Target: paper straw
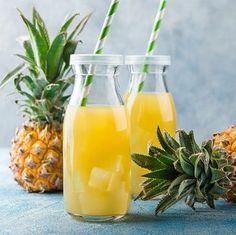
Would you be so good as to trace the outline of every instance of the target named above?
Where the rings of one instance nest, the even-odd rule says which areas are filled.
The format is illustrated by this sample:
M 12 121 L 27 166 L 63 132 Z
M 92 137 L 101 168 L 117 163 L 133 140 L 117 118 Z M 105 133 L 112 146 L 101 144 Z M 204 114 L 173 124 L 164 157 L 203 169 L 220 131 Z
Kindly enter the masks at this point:
M 105 42 L 109 33 L 112 22 L 115 15 L 117 11 L 119 4 L 120 0 L 112 0 L 108 11 L 106 17 L 96 45 L 94 52 L 94 54 L 102 54 Z M 94 66 L 90 66 L 88 73 L 89 75 L 86 77 L 84 85 L 82 91 L 82 97 L 80 105 L 82 106 L 86 106 L 88 98 L 91 88 L 94 77 L 93 75 L 95 71 L 95 66 L 93 65 Z
M 151 35 L 149 41 L 148 46 L 146 52 L 146 56 L 148 56 L 153 55 L 157 42 L 157 41 L 159 34 L 162 21 L 163 18 L 165 13 L 167 1 L 165 0 L 161 0 L 156 17 L 154 23 Z M 146 80 L 147 74 L 149 70 L 149 65 L 144 63 L 142 73 L 140 78 L 140 82 L 138 88 L 138 92 L 141 92 L 143 88 L 145 80 Z

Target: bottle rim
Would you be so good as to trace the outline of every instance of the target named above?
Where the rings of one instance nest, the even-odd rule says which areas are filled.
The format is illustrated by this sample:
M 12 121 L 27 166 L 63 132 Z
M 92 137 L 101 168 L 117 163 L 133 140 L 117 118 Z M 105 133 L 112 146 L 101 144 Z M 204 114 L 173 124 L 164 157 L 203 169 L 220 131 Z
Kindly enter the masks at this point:
M 154 55 L 150 56 L 142 55 L 129 55 L 125 57 L 125 64 L 128 65 L 141 65 L 145 64 L 152 65 L 159 65 L 166 66 L 171 65 L 171 57 L 167 55 Z
M 125 64 L 124 63 L 124 60 L 123 55 L 109 54 L 72 54 L 70 57 L 70 65 L 92 65 L 112 65 L 116 66 Z

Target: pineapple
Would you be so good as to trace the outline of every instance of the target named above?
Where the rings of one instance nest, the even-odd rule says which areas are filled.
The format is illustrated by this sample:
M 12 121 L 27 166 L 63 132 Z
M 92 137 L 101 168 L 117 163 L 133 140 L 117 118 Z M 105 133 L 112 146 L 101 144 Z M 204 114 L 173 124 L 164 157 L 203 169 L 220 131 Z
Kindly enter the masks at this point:
M 150 172 L 144 175 L 147 179 L 143 184 L 141 193 L 136 197 L 145 200 L 149 200 L 161 195 L 162 197 L 156 209 L 156 214 L 160 214 L 179 201 L 184 198 L 187 205 L 193 209 L 196 202 L 202 203 L 206 202 L 210 208 L 215 208 L 214 201 L 219 198 L 226 198 L 229 192 L 233 194 L 232 189 L 235 184 L 236 186 L 236 179 L 234 175 L 234 169 L 230 155 L 222 148 L 213 146 L 213 141 L 211 140 L 203 142 L 201 146 L 197 145 L 192 131 L 188 134 L 183 131 L 178 131 L 179 142 L 174 139 L 167 133 L 162 134 L 158 127 L 157 135 L 162 148 L 162 149 L 152 146 L 149 147 L 149 156 L 134 154 L 132 156 L 133 161 L 140 166 L 149 170 Z
M 214 145 L 225 149 L 228 153 L 230 156 L 232 163 L 232 164 L 234 167 L 234 176 L 236 179 L 236 127 L 234 126 L 226 130 L 221 132 L 214 135 Z M 236 184 L 232 189 L 231 191 L 226 194 L 226 199 L 229 201 L 236 202 Z
M 19 11 L 22 19 L 28 31 L 28 37 L 19 38 L 25 53 L 16 55 L 24 61 L 19 65 L 4 78 L 0 84 L 2 88 L 8 81 L 13 80 L 16 90 L 24 99 L 15 102 L 19 103 L 25 118 L 25 122 L 22 129 L 17 131 L 12 144 L 10 167 L 14 175 L 15 180 L 28 192 L 45 192 L 62 190 L 63 186 L 63 176 L 62 133 L 62 124 L 66 105 L 70 97 L 67 90 L 73 84 L 74 78 L 71 74 L 71 68 L 69 64 L 70 55 L 74 53 L 80 41 L 77 38 L 84 28 L 90 17 L 90 14 L 83 18 L 69 34 L 68 30 L 72 23 L 79 14 L 75 14 L 66 18 L 58 33 L 51 43 L 47 29 L 43 20 L 36 9 L 33 7 L 32 23 Z

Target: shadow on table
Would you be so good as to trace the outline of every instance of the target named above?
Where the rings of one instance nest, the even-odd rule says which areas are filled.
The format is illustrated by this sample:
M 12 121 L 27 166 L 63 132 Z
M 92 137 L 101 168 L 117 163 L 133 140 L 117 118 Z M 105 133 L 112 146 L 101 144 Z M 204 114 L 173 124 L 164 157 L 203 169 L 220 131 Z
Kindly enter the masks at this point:
M 114 222 L 117 223 L 141 223 L 139 222 L 146 223 L 150 223 L 158 219 L 157 218 L 157 217 L 153 215 L 147 214 L 135 214 L 131 213 L 127 215 L 124 218 L 119 221 Z
M 214 218 L 222 218 L 223 215 L 225 219 L 229 218 L 229 219 L 234 215 L 233 217 L 236 218 L 236 207 L 236 203 L 225 203 L 216 206 L 216 209 L 211 209 L 207 207 L 197 208 L 195 212 L 191 209 L 187 207 L 185 209 L 173 211 L 171 212 L 167 211 L 160 215 L 156 216 L 154 214 L 140 214 L 130 213 L 121 220 L 116 222 L 117 223 L 154 223 L 152 222 L 160 223 L 168 221 L 182 222 L 185 221 L 193 220 L 205 222 L 210 220 Z

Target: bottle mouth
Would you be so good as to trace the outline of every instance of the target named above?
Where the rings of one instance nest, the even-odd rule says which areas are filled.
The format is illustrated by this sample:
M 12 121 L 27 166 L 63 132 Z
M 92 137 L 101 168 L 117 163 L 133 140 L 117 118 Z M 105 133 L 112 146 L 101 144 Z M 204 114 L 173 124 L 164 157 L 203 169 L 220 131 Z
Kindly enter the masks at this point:
M 70 64 L 73 65 L 111 65 L 116 66 L 125 64 L 124 63 L 124 59 L 122 55 L 104 54 L 74 54 L 70 56 Z
M 171 57 L 166 55 L 154 55 L 150 56 L 140 55 L 130 55 L 125 57 L 125 64 L 128 65 L 141 65 L 145 64 L 152 65 L 159 65 L 166 66 L 171 65 Z

